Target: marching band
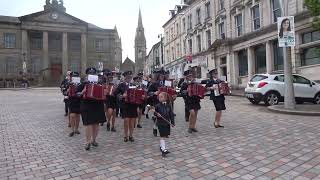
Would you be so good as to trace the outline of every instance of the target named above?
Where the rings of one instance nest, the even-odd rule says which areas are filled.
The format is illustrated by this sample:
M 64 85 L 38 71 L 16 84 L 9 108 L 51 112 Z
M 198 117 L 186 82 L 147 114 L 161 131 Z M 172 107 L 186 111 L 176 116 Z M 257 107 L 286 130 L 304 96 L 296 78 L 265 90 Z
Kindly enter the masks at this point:
M 134 142 L 134 128 L 142 128 L 142 116 L 147 109 L 146 116 L 148 120 L 150 111 L 152 112 L 152 119 L 154 123 L 153 132 L 154 136 L 160 135 L 160 150 L 163 156 L 169 153 L 165 140 L 169 138 L 170 134 L 170 128 L 175 126 L 174 102 L 177 97 L 177 93 L 173 81 L 169 79 L 169 72 L 162 69 L 154 71 L 151 76 L 145 76 L 142 72 L 133 77 L 133 71 L 127 71 L 122 74 L 123 77 L 120 81 L 119 74 L 111 71 L 107 69 L 98 71 L 94 68 L 89 68 L 85 71 L 87 75 L 85 80 L 81 80 L 78 72 L 68 72 L 68 76 L 62 84 L 61 88 L 64 95 L 68 97 L 66 105 L 68 108 L 69 122 L 71 130 L 69 137 L 80 134 L 79 130 L 80 114 L 84 126 L 86 139 L 85 150 L 90 150 L 92 145 L 94 147 L 98 146 L 97 139 L 99 129 L 106 121 L 107 131 L 116 132 L 115 124 L 120 108 L 120 114 L 123 119 L 124 134 L 123 138 L 124 142 Z M 196 82 L 193 71 L 189 70 L 184 72 L 185 78 L 179 82 L 178 87 L 181 87 L 180 91 L 185 103 L 185 117 L 189 125 L 188 132 L 193 133 L 198 132 L 196 127 L 198 112 L 201 108 L 201 101 L 204 97 L 206 92 L 210 90 L 210 98 L 213 102 L 217 111 L 214 122 L 214 128 L 223 128 L 221 121 L 222 111 L 226 109 L 224 96 L 228 94 L 230 90 L 228 84 L 218 78 L 216 69 L 209 72 L 210 78 L 205 85 Z

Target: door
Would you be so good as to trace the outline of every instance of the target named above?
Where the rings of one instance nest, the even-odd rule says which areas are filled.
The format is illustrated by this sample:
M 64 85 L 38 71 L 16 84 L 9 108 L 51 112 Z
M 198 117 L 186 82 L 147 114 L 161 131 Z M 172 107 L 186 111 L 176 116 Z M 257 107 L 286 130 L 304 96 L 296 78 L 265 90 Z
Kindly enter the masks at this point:
M 294 89 L 295 97 L 304 98 L 313 98 L 315 96 L 316 90 L 314 87 L 312 87 L 310 80 L 307 79 L 301 76 L 295 75 L 293 75 Z
M 52 81 L 57 82 L 59 82 L 61 77 L 62 71 L 62 65 L 60 64 L 52 64 L 51 67 L 51 77 Z

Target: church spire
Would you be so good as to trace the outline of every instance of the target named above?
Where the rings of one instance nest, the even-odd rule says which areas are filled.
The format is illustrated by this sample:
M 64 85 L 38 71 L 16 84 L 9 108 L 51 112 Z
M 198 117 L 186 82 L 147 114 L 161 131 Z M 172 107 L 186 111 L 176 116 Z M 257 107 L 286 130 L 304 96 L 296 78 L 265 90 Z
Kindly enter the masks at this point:
M 143 28 L 142 17 L 141 13 L 141 9 L 139 7 L 139 13 L 138 24 L 138 28 Z

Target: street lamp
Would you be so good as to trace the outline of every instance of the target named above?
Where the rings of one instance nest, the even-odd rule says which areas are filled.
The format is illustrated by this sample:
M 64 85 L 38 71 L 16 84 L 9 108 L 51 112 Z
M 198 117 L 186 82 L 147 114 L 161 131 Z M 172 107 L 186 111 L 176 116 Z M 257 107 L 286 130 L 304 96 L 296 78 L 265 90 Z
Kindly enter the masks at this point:
M 160 38 L 160 44 L 161 52 L 160 50 L 161 54 L 161 63 L 158 64 L 161 64 L 159 65 L 164 64 L 163 57 L 163 36 L 164 35 L 160 34 L 159 33 L 158 38 Z

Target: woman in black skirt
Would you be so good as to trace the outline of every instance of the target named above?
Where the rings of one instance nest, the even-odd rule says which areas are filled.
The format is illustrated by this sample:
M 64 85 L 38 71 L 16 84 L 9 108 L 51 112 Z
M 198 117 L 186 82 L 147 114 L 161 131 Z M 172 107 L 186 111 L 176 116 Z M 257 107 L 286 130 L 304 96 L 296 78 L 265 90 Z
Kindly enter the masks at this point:
M 79 97 L 75 95 L 71 95 L 69 92 L 69 105 L 68 104 L 69 109 L 69 113 L 70 123 L 72 131 L 69 135 L 70 138 L 76 134 L 80 134 L 79 130 L 80 114 L 80 97 Z M 71 75 L 71 81 L 69 84 L 68 88 L 68 93 L 70 90 L 70 89 L 73 85 L 76 89 L 78 85 L 76 82 L 72 81 L 73 78 L 79 77 L 79 73 L 75 72 L 72 72 Z
M 82 120 L 86 130 L 86 141 L 85 150 L 90 150 L 91 145 L 95 147 L 99 146 L 96 140 L 98 133 L 99 127 L 99 123 L 103 123 L 107 121 L 106 120 L 104 109 L 104 103 L 105 102 L 92 99 L 82 99 L 80 104 L 81 114 Z M 85 85 L 91 82 L 87 81 L 79 85 L 79 90 L 83 96 L 86 90 Z M 91 75 L 95 75 L 97 71 L 96 70 L 95 68 L 89 68 L 86 70 L 86 74 Z
M 124 78 L 124 82 L 123 82 L 118 86 L 116 91 L 115 94 L 119 97 L 120 101 L 120 105 L 122 117 L 124 120 L 124 142 L 128 142 L 128 139 L 130 142 L 134 142 L 133 134 L 135 122 L 138 115 L 137 108 L 139 107 L 135 104 L 133 104 L 125 102 L 125 99 L 127 95 L 126 92 L 129 88 L 129 86 L 134 86 L 134 84 L 130 83 L 132 79 L 132 71 L 127 71 L 123 73 Z
M 167 93 L 163 92 L 159 94 L 159 99 L 160 103 L 155 106 L 155 115 L 157 119 L 156 122 L 159 131 L 160 137 L 160 151 L 162 152 L 162 156 L 164 156 L 169 153 L 168 149 L 166 145 L 165 138 L 169 138 L 170 134 L 170 128 L 172 125 L 173 127 L 175 123 L 174 120 L 174 115 L 171 104 L 170 103 L 169 95 Z
M 189 96 L 187 90 L 188 86 L 191 84 L 195 83 L 195 79 L 191 70 L 188 70 L 184 72 L 184 76 L 186 77 L 186 82 L 184 82 L 181 86 L 181 91 L 183 96 L 185 100 L 185 104 L 186 108 L 189 112 L 189 126 L 188 133 L 197 132 L 199 131 L 195 128 L 196 126 L 198 112 L 201 108 L 200 103 L 200 98 L 196 96 Z

